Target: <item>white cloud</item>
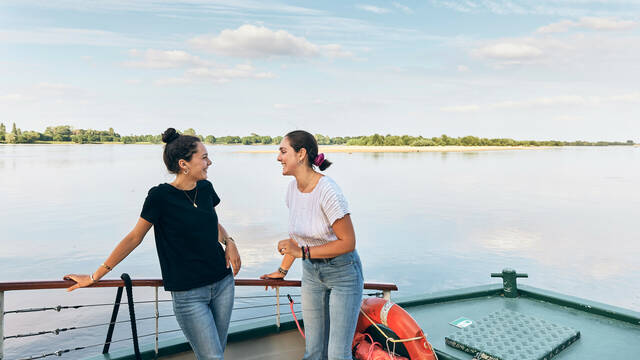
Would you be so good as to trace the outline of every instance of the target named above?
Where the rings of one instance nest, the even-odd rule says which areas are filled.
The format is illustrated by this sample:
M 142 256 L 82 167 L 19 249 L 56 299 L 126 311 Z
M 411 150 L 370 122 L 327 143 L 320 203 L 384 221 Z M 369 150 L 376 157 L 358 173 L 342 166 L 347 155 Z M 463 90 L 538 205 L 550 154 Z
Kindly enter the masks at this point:
M 33 99 L 29 97 L 19 93 L 12 93 L 10 94 L 0 95 L 0 103 L 12 103 L 26 101 Z
M 608 18 L 587 17 L 580 19 L 579 26 L 596 30 L 624 30 L 629 29 L 637 25 L 637 22 L 628 20 L 619 20 Z
M 63 91 L 75 89 L 76 88 L 71 85 L 62 83 L 54 83 L 43 82 L 36 84 L 34 88 L 47 91 Z
M 447 112 L 474 112 L 486 110 L 493 110 L 536 107 L 553 106 L 563 105 L 574 106 L 600 105 L 612 103 L 623 102 L 640 103 L 640 92 L 636 92 L 621 95 L 603 96 L 562 95 L 553 97 L 544 97 L 526 100 L 514 101 L 504 101 L 482 105 L 474 104 L 457 105 L 453 106 L 441 107 L 440 110 Z
M 557 121 L 566 122 L 571 122 L 583 120 L 583 118 L 579 116 L 571 115 L 558 115 L 560 116 L 555 116 L 553 119 Z
M 393 6 L 395 7 L 406 14 L 413 14 L 414 12 L 412 9 L 407 6 L 404 5 L 396 2 L 392 2 Z
M 205 67 L 193 68 L 186 71 L 184 77 L 162 79 L 155 82 L 156 85 L 176 85 L 193 83 L 197 81 L 203 81 L 217 83 L 226 83 L 233 80 L 244 79 L 270 79 L 276 76 L 270 72 L 259 72 L 252 66 L 248 64 L 240 64 L 233 67 Z
M 135 49 L 129 50 L 129 55 L 136 58 L 141 58 L 141 61 L 129 61 L 124 63 L 125 66 L 130 67 L 153 69 L 159 69 L 178 68 L 188 66 L 208 66 L 210 63 L 184 51 L 176 50 L 172 50 L 166 51 L 162 50 L 148 49 L 146 51 L 142 51 Z
M 539 28 L 536 32 L 541 33 L 555 33 L 566 32 L 573 28 L 580 28 L 603 31 L 627 30 L 634 27 L 639 23 L 629 20 L 617 20 L 613 18 L 584 17 L 577 21 L 565 20 L 547 25 Z
M 537 29 L 536 32 L 541 33 L 553 33 L 566 32 L 571 28 L 575 26 L 576 26 L 576 22 L 569 20 L 565 20 L 544 26 L 543 26 Z
M 536 47 L 522 42 L 511 42 L 503 41 L 497 43 L 485 46 L 481 48 L 477 49 L 472 52 L 475 56 L 496 59 L 514 60 L 527 59 L 539 57 L 543 54 L 543 51 Z
M 337 56 L 350 56 L 349 52 L 342 50 L 342 46 L 335 44 L 321 45 L 313 44 L 304 38 L 295 36 L 283 30 L 274 31 L 262 26 L 257 26 L 246 24 L 234 30 L 230 29 L 223 30 L 218 36 L 199 36 L 192 39 L 188 42 L 196 48 L 228 56 L 248 58 L 264 58 L 276 56 L 307 57 L 314 57 L 325 55 L 330 57 Z
M 391 11 L 388 9 L 379 7 L 371 5 L 356 5 L 356 8 L 369 12 L 377 14 L 383 14 L 388 13 Z

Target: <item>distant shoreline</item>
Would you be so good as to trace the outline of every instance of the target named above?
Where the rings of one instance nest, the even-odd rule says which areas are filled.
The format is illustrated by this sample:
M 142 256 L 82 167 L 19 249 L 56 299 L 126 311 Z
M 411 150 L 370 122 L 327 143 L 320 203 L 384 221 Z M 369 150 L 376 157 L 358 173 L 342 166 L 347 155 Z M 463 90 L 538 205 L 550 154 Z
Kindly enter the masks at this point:
M 413 146 L 348 146 L 340 145 L 322 146 L 319 147 L 320 152 L 331 153 L 352 153 L 356 152 L 363 153 L 402 153 L 425 152 L 467 152 L 490 151 L 519 150 L 550 149 L 553 148 L 561 148 L 557 146 L 423 146 L 419 147 Z M 278 153 L 277 149 L 271 150 L 239 150 L 238 153 Z
M 457 145 L 447 146 L 371 146 L 349 145 L 319 145 L 320 152 L 331 153 L 402 153 L 425 152 L 474 152 L 495 151 L 518 150 L 536 150 L 560 148 L 574 146 L 461 146 Z M 150 142 L 139 142 L 131 144 L 126 144 L 122 142 L 99 142 L 83 143 L 48 141 L 37 141 L 33 143 L 9 144 L 0 142 L 0 146 L 5 145 L 9 146 L 14 145 L 44 145 L 46 144 L 59 145 L 163 145 Z M 238 144 L 213 144 L 204 142 L 206 146 L 246 146 L 259 148 L 263 149 L 248 150 L 248 149 L 234 151 L 237 153 L 277 153 L 276 144 L 252 144 L 248 145 Z M 608 145 L 605 147 L 616 146 L 630 146 L 628 145 Z M 640 144 L 635 144 L 630 147 L 640 147 Z M 579 146 L 582 147 L 595 147 L 593 146 Z M 268 150 L 263 148 L 272 148 Z

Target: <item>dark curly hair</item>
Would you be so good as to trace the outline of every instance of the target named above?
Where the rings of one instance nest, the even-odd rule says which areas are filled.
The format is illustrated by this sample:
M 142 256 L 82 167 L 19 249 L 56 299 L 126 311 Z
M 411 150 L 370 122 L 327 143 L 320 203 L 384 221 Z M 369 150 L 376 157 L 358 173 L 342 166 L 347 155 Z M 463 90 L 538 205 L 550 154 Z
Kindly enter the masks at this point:
M 315 166 L 314 162 L 318 154 L 318 145 L 316 140 L 314 136 L 308 132 L 303 130 L 296 130 L 292 131 L 285 135 L 293 149 L 297 152 L 299 152 L 301 148 L 305 148 L 307 153 L 307 162 L 309 166 L 313 168 Z M 323 171 L 329 167 L 333 163 L 328 160 L 324 159 L 318 166 L 319 170 Z
M 166 143 L 163 154 L 163 159 L 167 168 L 170 173 L 176 174 L 180 172 L 180 168 L 178 163 L 180 159 L 184 159 L 186 161 L 190 161 L 194 153 L 197 153 L 197 143 L 201 141 L 198 137 L 180 134 L 173 128 L 168 128 L 162 135 L 162 141 Z

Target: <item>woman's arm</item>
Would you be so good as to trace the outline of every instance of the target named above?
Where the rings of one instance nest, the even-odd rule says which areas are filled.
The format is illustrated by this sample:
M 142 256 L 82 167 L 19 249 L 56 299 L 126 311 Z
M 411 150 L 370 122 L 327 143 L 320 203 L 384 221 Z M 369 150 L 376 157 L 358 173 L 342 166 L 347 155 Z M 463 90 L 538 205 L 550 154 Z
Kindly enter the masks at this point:
M 225 245 L 225 253 L 226 265 L 228 269 L 231 264 L 233 270 L 234 276 L 237 275 L 241 267 L 241 261 L 239 253 L 236 245 L 234 240 L 229 236 L 225 228 L 218 222 L 218 241 L 224 245 Z
M 265 274 L 260 277 L 260 279 L 284 279 L 285 276 L 288 271 L 291 267 L 295 260 L 295 257 L 288 255 L 285 254 L 281 263 L 280 268 L 276 271 L 269 274 Z M 281 268 L 284 271 L 280 271 Z
M 64 280 L 72 280 L 77 283 L 66 290 L 71 291 L 81 287 L 89 286 L 104 276 L 110 271 L 107 267 L 112 269 L 130 254 L 142 241 L 146 234 L 153 225 L 153 224 L 142 218 L 139 219 L 133 230 L 122 239 L 104 262 L 105 267 L 101 265 L 92 275 L 94 280 L 92 280 L 90 275 L 78 274 L 69 274 L 64 276 Z
M 338 239 L 323 245 L 310 247 L 310 252 L 311 258 L 331 258 L 353 251 L 356 243 L 354 230 L 349 213 L 343 217 L 335 221 L 332 228 Z M 290 255 L 295 258 L 302 257 L 302 250 L 294 240 L 290 239 L 279 241 L 278 248 L 281 252 L 281 253 Z

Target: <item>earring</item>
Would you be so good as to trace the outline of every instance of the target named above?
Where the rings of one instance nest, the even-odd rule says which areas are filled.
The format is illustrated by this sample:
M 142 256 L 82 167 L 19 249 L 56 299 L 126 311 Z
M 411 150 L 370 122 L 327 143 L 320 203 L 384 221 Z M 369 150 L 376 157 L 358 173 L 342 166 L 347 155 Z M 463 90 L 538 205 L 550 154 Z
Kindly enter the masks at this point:
M 184 173 L 185 175 L 188 174 L 189 170 L 187 169 L 188 170 L 184 170 Z

